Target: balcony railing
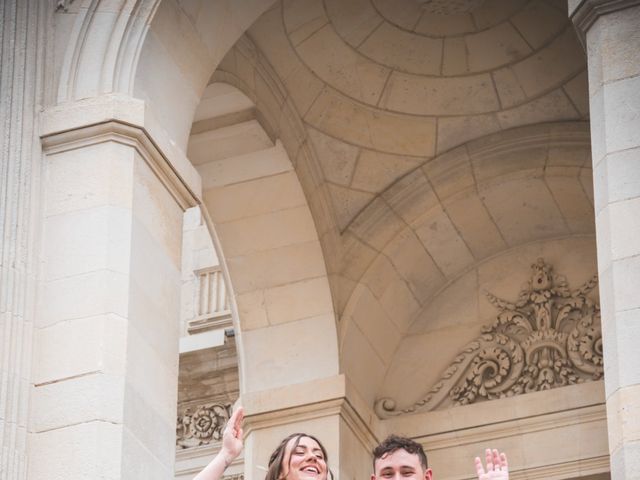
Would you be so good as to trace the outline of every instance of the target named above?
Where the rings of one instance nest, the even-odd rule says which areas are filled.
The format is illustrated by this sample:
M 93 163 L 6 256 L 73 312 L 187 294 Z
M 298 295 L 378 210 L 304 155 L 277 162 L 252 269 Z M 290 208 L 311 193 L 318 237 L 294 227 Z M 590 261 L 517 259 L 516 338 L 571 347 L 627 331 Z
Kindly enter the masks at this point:
M 188 332 L 192 334 L 216 328 L 226 328 L 232 325 L 231 314 L 225 282 L 220 267 L 216 266 L 199 270 L 195 272 L 197 279 L 197 303 L 196 316 L 188 322 Z

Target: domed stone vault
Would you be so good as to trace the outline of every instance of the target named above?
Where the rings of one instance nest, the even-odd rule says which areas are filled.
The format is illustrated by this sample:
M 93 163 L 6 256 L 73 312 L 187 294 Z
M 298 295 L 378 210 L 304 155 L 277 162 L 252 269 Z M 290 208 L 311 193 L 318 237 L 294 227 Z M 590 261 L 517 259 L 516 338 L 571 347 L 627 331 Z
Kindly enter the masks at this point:
M 319 235 L 338 319 L 341 369 L 349 375 L 368 404 L 399 389 L 409 390 L 407 400 L 417 400 L 460 348 L 496 314 L 481 293 L 514 274 L 518 286 L 526 280 L 530 264 L 539 256 L 548 257 L 578 282 L 586 281 L 595 271 L 586 66 L 584 52 L 567 17 L 566 2 L 551 0 L 420 1 L 416 0 L 292 0 L 279 2 L 262 15 L 222 60 L 210 83 L 230 83 L 246 95 L 254 116 L 272 140 L 279 138 L 294 166 L 308 202 Z M 442 344 L 440 354 L 420 353 L 419 335 L 426 344 Z M 441 311 L 443 295 L 464 311 Z M 417 361 L 429 369 L 411 369 L 414 375 L 396 375 Z M 571 250 L 579 252 L 577 258 L 564 262 Z M 515 263 L 507 272 L 505 258 Z

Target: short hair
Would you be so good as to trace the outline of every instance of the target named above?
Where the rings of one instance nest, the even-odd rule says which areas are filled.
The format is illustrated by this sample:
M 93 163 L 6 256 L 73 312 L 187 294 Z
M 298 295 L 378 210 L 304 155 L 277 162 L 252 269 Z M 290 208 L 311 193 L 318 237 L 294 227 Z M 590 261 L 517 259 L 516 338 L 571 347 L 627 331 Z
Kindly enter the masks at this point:
M 332 480 L 333 480 L 333 474 L 329 468 L 327 452 L 324 446 L 315 436 L 304 433 L 294 433 L 283 439 L 270 456 L 267 472 L 265 476 L 265 480 L 283 480 L 285 472 L 282 465 L 284 458 L 287 445 L 293 438 L 292 451 L 296 448 L 303 437 L 307 437 L 315 441 L 319 446 L 323 454 L 325 463 L 327 464 L 327 478 L 331 477 Z
M 428 467 L 427 456 L 421 444 L 409 438 L 395 435 L 390 435 L 373 449 L 373 470 L 375 474 L 375 464 L 376 460 L 380 459 L 386 455 L 401 449 L 405 450 L 407 453 L 417 455 L 425 471 Z

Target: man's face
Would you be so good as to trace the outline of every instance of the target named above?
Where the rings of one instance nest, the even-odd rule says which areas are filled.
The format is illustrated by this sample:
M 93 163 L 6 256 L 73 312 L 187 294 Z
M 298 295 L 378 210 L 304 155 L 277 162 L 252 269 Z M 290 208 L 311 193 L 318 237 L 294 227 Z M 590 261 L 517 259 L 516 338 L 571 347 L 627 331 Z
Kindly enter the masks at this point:
M 420 462 L 418 455 L 409 453 L 403 449 L 398 449 L 381 457 L 375 461 L 375 471 L 370 480 L 432 480 L 432 473 L 431 469 L 424 469 Z

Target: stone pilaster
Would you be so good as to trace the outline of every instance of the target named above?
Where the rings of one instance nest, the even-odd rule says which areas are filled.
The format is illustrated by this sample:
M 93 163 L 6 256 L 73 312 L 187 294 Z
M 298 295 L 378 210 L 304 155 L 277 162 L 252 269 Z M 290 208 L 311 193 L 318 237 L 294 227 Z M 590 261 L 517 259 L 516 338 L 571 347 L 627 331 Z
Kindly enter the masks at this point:
M 32 346 L 34 288 L 35 284 L 35 262 L 33 245 L 35 237 L 34 219 L 37 213 L 37 188 L 39 177 L 40 152 L 36 132 L 36 106 L 39 102 L 42 84 L 39 80 L 43 63 L 45 2 L 39 1 L 6 0 L 0 3 L 0 319 L 0 480 L 20 480 L 26 478 L 29 382 Z
M 174 478 L 175 426 L 177 396 L 180 293 L 181 236 L 184 210 L 198 201 L 144 127 L 113 118 L 114 97 L 106 97 L 98 110 L 105 117 L 97 120 L 83 108 L 62 105 L 44 114 L 42 142 L 45 154 L 43 172 L 42 267 L 34 329 L 36 349 L 32 377 L 30 422 L 31 426 L 29 478 L 95 478 L 114 479 Z M 129 116 L 142 102 L 127 98 Z
M 585 0 L 570 2 L 570 14 L 587 50 L 588 60 L 595 207 L 604 348 L 605 378 L 611 471 L 613 480 L 640 479 L 640 350 L 637 345 L 640 340 L 640 55 L 640 0 Z

